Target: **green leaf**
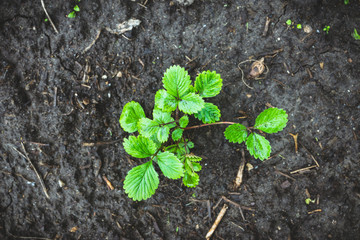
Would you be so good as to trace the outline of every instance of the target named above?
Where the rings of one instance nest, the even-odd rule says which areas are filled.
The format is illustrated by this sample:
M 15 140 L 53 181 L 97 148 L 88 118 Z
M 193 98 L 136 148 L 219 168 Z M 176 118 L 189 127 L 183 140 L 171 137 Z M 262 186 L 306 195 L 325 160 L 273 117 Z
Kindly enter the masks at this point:
M 80 10 L 79 6 L 77 4 L 74 8 L 74 11 L 79 12 Z
M 276 108 L 269 108 L 260 113 L 256 119 L 254 128 L 263 131 L 267 133 L 275 133 L 282 130 L 285 127 L 288 120 L 287 118 L 288 116 L 285 110 Z
M 161 128 L 160 126 L 157 132 L 157 139 L 162 143 L 167 141 L 169 137 L 170 131 L 169 127 L 165 126 L 162 126 Z
M 193 162 L 192 163 L 194 172 L 198 172 L 201 171 L 202 167 L 200 164 L 201 163 Z
M 179 66 L 170 66 L 172 67 L 168 68 L 164 75 L 163 79 L 163 83 L 164 87 L 168 92 L 171 95 L 179 99 L 183 96 L 188 93 L 188 90 L 191 83 L 190 77 L 185 69 Z
M 248 133 L 246 128 L 244 125 L 240 124 L 236 123 L 238 124 L 234 124 L 227 127 L 224 133 L 226 139 L 233 143 L 239 143 L 239 144 L 246 140 Z
M 183 176 L 183 165 L 176 156 L 172 153 L 165 151 L 167 152 L 160 152 L 156 157 L 157 162 L 161 170 L 165 176 L 171 179 L 177 179 Z
M 185 128 L 188 124 L 189 122 L 189 117 L 186 115 L 182 116 L 179 120 L 179 124 L 181 128 Z
M 169 112 L 164 112 L 159 109 L 155 108 L 153 111 L 153 117 L 155 121 L 161 125 L 165 125 L 169 128 L 172 128 L 176 126 L 175 121 L 171 116 L 171 113 Z M 174 123 L 171 123 L 172 122 Z
M 76 15 L 75 11 L 70 12 L 67 16 L 69 18 L 75 18 L 76 16 Z
M 125 131 L 130 133 L 135 132 L 138 130 L 138 125 L 137 127 L 138 122 L 140 119 L 145 117 L 145 114 L 143 109 L 139 103 L 137 102 L 132 101 L 127 103 L 124 107 L 120 117 L 119 122 L 121 126 Z
M 214 70 L 213 72 L 207 71 L 205 71 L 198 75 L 195 81 L 195 87 L 201 97 L 213 97 L 219 94 L 221 90 L 222 86 L 222 80 L 219 73 L 218 75 Z
M 184 130 L 180 128 L 175 129 L 172 133 L 172 138 L 175 142 L 179 140 L 180 138 L 181 140 L 182 135 Z
M 194 114 L 194 118 L 195 117 L 200 120 L 204 123 L 213 123 L 220 120 L 221 115 L 220 111 L 217 106 L 211 103 L 205 103 L 204 108 L 203 108 L 198 112 Z
M 191 114 L 199 112 L 204 106 L 204 100 L 198 95 L 194 93 L 189 93 L 183 97 L 182 98 L 180 101 L 178 106 L 181 111 L 187 114 Z
M 202 160 L 202 158 L 193 154 L 188 154 L 184 157 L 187 157 L 185 158 L 192 162 L 198 162 Z
M 137 158 L 144 158 L 152 156 L 156 151 L 156 147 L 155 143 L 151 140 L 147 138 L 140 135 L 138 137 L 132 136 L 130 136 L 127 140 L 125 137 L 123 144 L 125 151 L 130 155 Z
M 148 138 L 150 138 L 158 132 L 159 128 L 159 123 L 154 120 L 152 120 L 147 118 L 143 118 L 139 120 L 138 125 L 138 129 L 140 134 Z
M 171 112 L 175 110 L 177 108 L 178 104 L 178 100 L 173 96 L 167 93 L 167 91 L 163 89 L 159 90 L 158 90 L 155 96 L 155 107 L 157 107 L 163 111 L 167 112 Z
M 149 161 L 130 170 L 125 178 L 124 185 L 125 193 L 127 193 L 129 197 L 133 199 L 134 201 L 138 201 L 145 200 L 151 197 L 155 192 L 159 184 L 159 180 L 158 175 L 153 166 L 152 161 Z
M 199 183 L 199 178 L 198 174 L 194 173 L 195 174 L 191 175 L 187 173 L 185 173 L 183 178 L 183 182 L 185 186 L 192 188 L 196 187 Z
M 264 160 L 270 157 L 271 149 L 271 147 L 269 141 L 264 137 L 260 135 L 255 133 L 251 133 L 247 139 L 246 144 L 248 150 L 251 155 L 258 159 L 263 160 Z

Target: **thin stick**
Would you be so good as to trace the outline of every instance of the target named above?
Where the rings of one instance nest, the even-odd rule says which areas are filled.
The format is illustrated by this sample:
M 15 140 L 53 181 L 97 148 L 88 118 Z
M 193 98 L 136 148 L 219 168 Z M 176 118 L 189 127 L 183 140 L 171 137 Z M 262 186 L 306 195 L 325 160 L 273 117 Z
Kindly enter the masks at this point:
M 237 207 L 247 210 L 252 211 L 256 211 L 253 209 L 248 207 L 242 206 L 239 204 L 233 201 L 232 201 L 224 196 L 222 196 L 222 199 L 227 202 L 232 204 Z
M 298 133 L 295 134 L 289 133 L 293 138 L 294 139 L 295 147 L 295 153 L 298 153 Z
M 208 240 L 213 234 L 219 224 L 220 223 L 228 208 L 227 204 L 224 204 L 223 208 L 222 208 L 217 217 L 214 223 L 206 235 L 206 239 Z
M 316 168 L 318 166 L 316 165 L 311 165 L 313 166 L 306 167 L 301 169 L 295 170 L 289 173 L 292 174 L 293 174 L 307 170 L 309 170 L 313 168 Z
M 53 28 L 57 34 L 59 33 L 53 22 L 50 17 L 45 7 L 45 5 L 43 1 L 44 0 L 41 0 L 41 2 L 43 9 L 49 20 Z
M 187 127 L 183 129 L 186 130 L 198 128 L 209 126 L 214 125 L 218 125 L 225 124 L 232 125 L 237 123 L 235 122 L 218 122 L 214 123 L 204 124 L 188 127 Z
M 28 156 L 28 155 L 25 148 L 23 143 L 21 142 L 22 147 L 25 154 L 25 155 L 19 151 L 14 147 L 12 148 L 17 152 L 24 158 L 28 161 L 36 174 L 39 180 L 42 187 L 42 189 L 44 192 L 47 198 L 50 199 L 49 195 L 48 194 L 47 190 L 43 181 L 35 167 Z
M 300 145 L 306 150 L 313 160 L 317 166 L 318 167 L 320 167 L 319 163 L 317 161 L 307 148 L 302 144 L 301 143 L 300 141 Z
M 296 181 L 296 179 L 282 172 L 275 168 L 275 172 L 281 175 L 290 179 L 294 181 Z
M 243 174 L 243 173 L 245 165 L 245 153 L 243 149 L 242 148 L 241 155 L 242 153 L 242 158 L 241 163 L 239 167 L 235 181 L 235 188 L 239 189 L 242 182 Z

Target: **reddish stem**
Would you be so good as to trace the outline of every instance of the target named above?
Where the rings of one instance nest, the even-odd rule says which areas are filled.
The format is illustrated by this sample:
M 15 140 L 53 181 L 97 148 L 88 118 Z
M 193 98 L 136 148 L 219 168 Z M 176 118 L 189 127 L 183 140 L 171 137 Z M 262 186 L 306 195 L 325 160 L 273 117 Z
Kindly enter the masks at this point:
M 186 130 L 198 128 L 209 126 L 214 125 L 218 125 L 225 124 L 232 125 L 237 123 L 235 122 L 218 122 L 214 123 L 204 124 L 188 127 L 187 127 L 183 129 Z

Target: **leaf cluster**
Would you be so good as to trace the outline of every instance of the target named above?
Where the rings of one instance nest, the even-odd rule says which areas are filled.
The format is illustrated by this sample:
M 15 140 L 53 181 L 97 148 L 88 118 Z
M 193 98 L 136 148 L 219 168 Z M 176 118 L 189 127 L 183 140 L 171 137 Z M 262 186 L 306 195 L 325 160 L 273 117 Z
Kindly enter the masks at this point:
M 206 71 L 198 75 L 193 85 L 188 73 L 185 69 L 178 66 L 172 66 L 166 71 L 162 80 L 164 89 L 158 90 L 155 96 L 155 105 L 152 114 L 152 118 L 146 117 L 144 110 L 138 102 L 131 101 L 125 105 L 119 120 L 121 127 L 128 133 L 138 133 L 137 136 L 132 135 L 124 139 L 123 145 L 126 152 L 132 156 L 138 158 L 145 158 L 149 159 L 147 162 L 134 168 L 128 172 L 124 182 L 124 188 L 129 197 L 135 200 L 145 200 L 154 194 L 159 184 L 159 178 L 153 164 L 156 163 L 164 176 L 173 179 L 177 179 L 181 178 L 185 186 L 190 187 L 196 187 L 199 182 L 199 177 L 197 173 L 201 170 L 200 157 L 193 155 L 190 151 L 194 144 L 184 137 L 183 133 L 189 122 L 189 115 L 193 115 L 204 123 L 213 123 L 219 120 L 221 116 L 220 111 L 217 106 L 211 103 L 205 102 L 204 98 L 208 98 L 213 97 L 220 93 L 222 86 L 222 80 L 219 75 L 215 72 Z
M 256 158 L 262 160 L 264 160 L 270 157 L 271 150 L 271 146 L 269 142 L 265 137 L 254 131 L 254 130 L 258 130 L 270 134 L 275 133 L 283 130 L 286 125 L 288 120 L 287 118 L 288 116 L 285 110 L 280 109 L 276 108 L 269 108 L 260 113 L 256 119 L 254 127 L 248 128 L 243 125 L 239 123 L 234 124 L 227 127 L 224 133 L 226 139 L 230 142 L 236 143 L 240 143 L 244 142 L 250 154 Z
M 124 185 L 125 192 L 134 200 L 146 200 L 154 194 L 159 184 L 159 176 L 155 168 L 155 163 L 166 178 L 181 179 L 184 185 L 191 188 L 196 187 L 199 183 L 199 177 L 198 173 L 201 169 L 201 157 L 194 155 L 190 150 L 195 146 L 192 142 L 185 138 L 183 134 L 189 123 L 189 116 L 192 115 L 202 122 L 204 126 L 220 123 L 221 114 L 217 105 L 204 101 L 219 94 L 222 87 L 222 78 L 214 71 L 205 71 L 199 74 L 193 84 L 185 68 L 178 66 L 173 66 L 166 70 L 162 81 L 164 89 L 159 89 L 155 95 L 155 104 L 151 118 L 146 116 L 142 107 L 138 102 L 132 101 L 127 103 L 124 107 L 119 120 L 121 126 L 126 132 L 135 134 L 124 139 L 123 145 L 126 152 L 133 157 L 147 159 L 146 162 L 130 170 L 125 178 Z M 270 156 L 271 148 L 270 144 L 261 133 L 275 133 L 282 130 L 287 124 L 287 115 L 284 110 L 275 108 L 265 109 L 256 119 L 255 126 L 248 128 L 239 123 L 234 123 L 225 129 L 225 138 L 234 143 L 245 143 L 250 154 L 263 161 Z

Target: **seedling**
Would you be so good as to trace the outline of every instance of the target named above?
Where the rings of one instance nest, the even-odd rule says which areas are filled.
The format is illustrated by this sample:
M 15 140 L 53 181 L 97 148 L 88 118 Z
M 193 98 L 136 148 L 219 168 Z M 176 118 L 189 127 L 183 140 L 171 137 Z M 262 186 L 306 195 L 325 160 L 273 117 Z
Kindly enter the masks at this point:
M 346 5 L 349 4 L 349 0 L 344 0 L 344 4 Z
M 313 201 L 311 198 L 307 198 L 306 200 L 305 198 L 305 202 L 308 206 L 310 203 L 315 203 L 315 198 Z
M 287 25 L 290 26 L 292 25 L 292 23 L 291 19 L 288 19 L 286 22 Z
M 360 40 L 360 36 L 355 28 L 354 27 L 354 31 L 352 35 L 355 40 Z
M 193 85 L 187 71 L 179 66 L 171 66 L 165 73 L 162 81 L 164 89 L 158 90 L 155 96 L 155 104 L 152 115 L 152 119 L 146 117 L 143 109 L 139 103 L 134 101 L 128 102 L 123 109 L 119 121 L 122 128 L 129 133 L 139 133 L 125 138 L 123 144 L 125 151 L 133 157 L 138 158 L 146 158 L 148 161 L 130 170 L 124 180 L 124 188 L 129 197 L 135 200 L 145 200 L 153 195 L 159 184 L 159 177 L 154 167 L 154 162 L 158 165 L 161 171 L 167 178 L 174 179 L 182 178 L 184 185 L 191 188 L 196 187 L 200 181 L 197 173 L 202 169 L 200 162 L 202 158 L 191 153 L 194 144 L 183 135 L 186 130 L 219 124 L 228 125 L 224 133 L 226 139 L 233 143 L 240 143 L 244 142 L 250 154 L 257 159 L 264 160 L 270 157 L 271 149 L 269 141 L 265 138 L 263 133 L 275 133 L 284 129 L 288 120 L 286 111 L 276 108 L 269 108 L 260 113 L 256 119 L 253 127 L 247 127 L 237 122 L 219 122 L 221 115 L 220 111 L 216 105 L 204 100 L 208 98 L 214 97 L 220 93 L 222 86 L 222 78 L 214 71 L 205 71 L 198 75 Z M 200 120 L 203 124 L 188 127 L 190 114 Z
M 80 10 L 79 6 L 77 5 L 75 5 L 74 9 L 73 7 L 74 11 L 70 12 L 67 16 L 69 18 L 75 18 L 76 16 L 76 12 L 79 12 Z M 80 2 L 79 0 L 78 2 Z
M 297 29 L 302 29 L 302 25 L 301 24 L 297 24 Z
M 328 25 L 324 27 L 323 29 L 324 33 L 325 31 L 327 35 L 330 29 L 330 25 L 329 27 Z

